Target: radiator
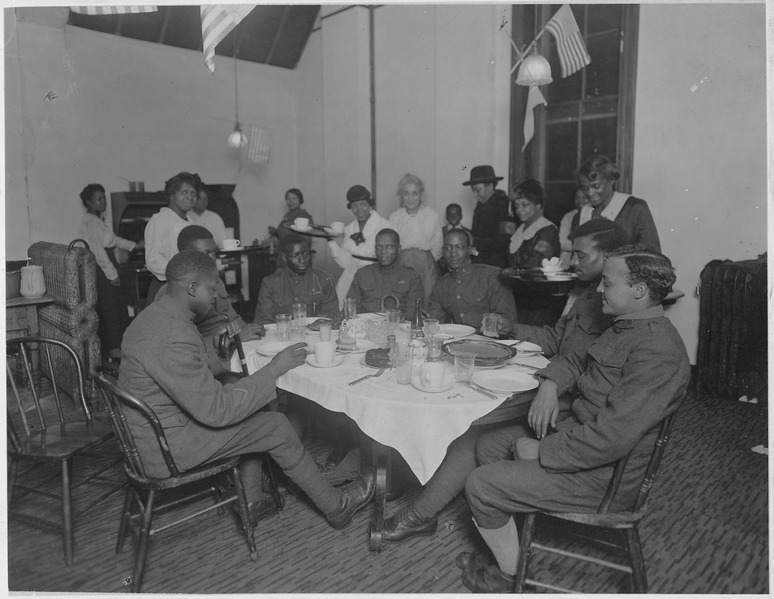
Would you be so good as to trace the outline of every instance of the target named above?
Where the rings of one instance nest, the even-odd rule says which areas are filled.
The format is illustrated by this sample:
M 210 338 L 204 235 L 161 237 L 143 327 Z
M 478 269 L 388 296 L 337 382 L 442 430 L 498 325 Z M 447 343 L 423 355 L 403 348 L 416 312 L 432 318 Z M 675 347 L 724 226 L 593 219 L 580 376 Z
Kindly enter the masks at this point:
M 701 273 L 700 296 L 700 323 L 697 362 L 697 390 L 700 394 L 715 394 L 736 399 L 743 395 L 750 398 L 757 397 L 763 404 L 767 396 L 767 349 L 766 260 L 764 255 L 760 259 L 736 262 L 715 260 L 707 264 Z

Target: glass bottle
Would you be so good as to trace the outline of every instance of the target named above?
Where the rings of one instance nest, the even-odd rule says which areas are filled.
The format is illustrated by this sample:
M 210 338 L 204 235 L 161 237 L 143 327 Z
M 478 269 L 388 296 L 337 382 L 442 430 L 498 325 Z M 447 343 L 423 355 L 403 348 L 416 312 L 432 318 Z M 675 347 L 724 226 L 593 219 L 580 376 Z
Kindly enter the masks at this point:
M 413 318 L 411 324 L 411 336 L 412 340 L 417 339 L 421 340 L 424 338 L 422 318 L 421 314 L 422 300 L 418 298 L 415 302 L 415 306 Z

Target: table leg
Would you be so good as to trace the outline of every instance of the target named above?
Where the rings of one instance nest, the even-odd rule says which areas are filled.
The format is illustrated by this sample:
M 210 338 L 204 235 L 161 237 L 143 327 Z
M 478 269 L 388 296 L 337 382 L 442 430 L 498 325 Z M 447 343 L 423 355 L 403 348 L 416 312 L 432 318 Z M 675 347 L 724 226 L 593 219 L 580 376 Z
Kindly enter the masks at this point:
M 382 551 L 382 536 L 384 525 L 384 517 L 389 475 L 390 473 L 390 449 L 374 441 L 372 447 L 372 459 L 376 468 L 376 485 L 374 501 L 375 507 L 374 520 L 371 525 L 369 547 L 371 551 L 378 552 Z

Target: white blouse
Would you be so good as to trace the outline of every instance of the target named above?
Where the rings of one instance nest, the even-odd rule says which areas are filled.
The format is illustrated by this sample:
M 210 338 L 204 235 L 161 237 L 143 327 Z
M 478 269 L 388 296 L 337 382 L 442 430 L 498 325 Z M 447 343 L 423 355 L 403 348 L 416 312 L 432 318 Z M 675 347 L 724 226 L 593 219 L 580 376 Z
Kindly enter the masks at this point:
M 400 242 L 403 249 L 417 248 L 421 250 L 430 251 L 435 261 L 441 258 L 443 241 L 441 223 L 438 213 L 430 207 L 421 205 L 416 215 L 409 214 L 403 206 L 389 216 L 389 225 L 400 234 Z
M 106 224 L 102 218 L 94 214 L 86 213 L 79 229 L 79 237 L 84 239 L 88 244 L 91 251 L 94 255 L 97 263 L 109 280 L 114 280 L 118 278 L 118 274 L 113 264 L 106 253 L 105 248 L 117 247 L 129 251 L 133 250 L 136 246 L 135 242 L 116 236 Z

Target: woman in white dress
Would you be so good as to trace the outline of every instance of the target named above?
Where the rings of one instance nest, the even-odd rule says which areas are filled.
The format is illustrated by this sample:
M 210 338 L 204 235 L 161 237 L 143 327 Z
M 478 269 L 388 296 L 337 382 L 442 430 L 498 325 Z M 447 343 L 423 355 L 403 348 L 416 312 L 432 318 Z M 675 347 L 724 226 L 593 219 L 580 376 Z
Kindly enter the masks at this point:
M 401 246 L 401 257 L 404 264 L 416 270 L 422 279 L 426 303 L 435 283 L 440 275 L 436 260 L 441 259 L 443 241 L 440 217 L 436 211 L 424 204 L 425 190 L 422 180 L 411 174 L 405 174 L 399 182 L 397 193 L 401 207 L 389 217 L 390 226 L 400 234 Z
M 375 237 L 380 230 L 389 227 L 389 222 L 383 218 L 373 209 L 375 202 L 370 193 L 366 188 L 360 185 L 354 185 L 348 190 L 347 195 L 348 208 L 353 212 L 356 219 L 345 226 L 343 240 L 340 246 L 335 240 L 329 240 L 328 245 L 332 255 L 337 264 L 344 269 L 336 285 L 339 307 L 341 309 L 357 270 L 371 263 L 371 261 L 361 260 L 354 256 L 359 256 L 375 258 Z

